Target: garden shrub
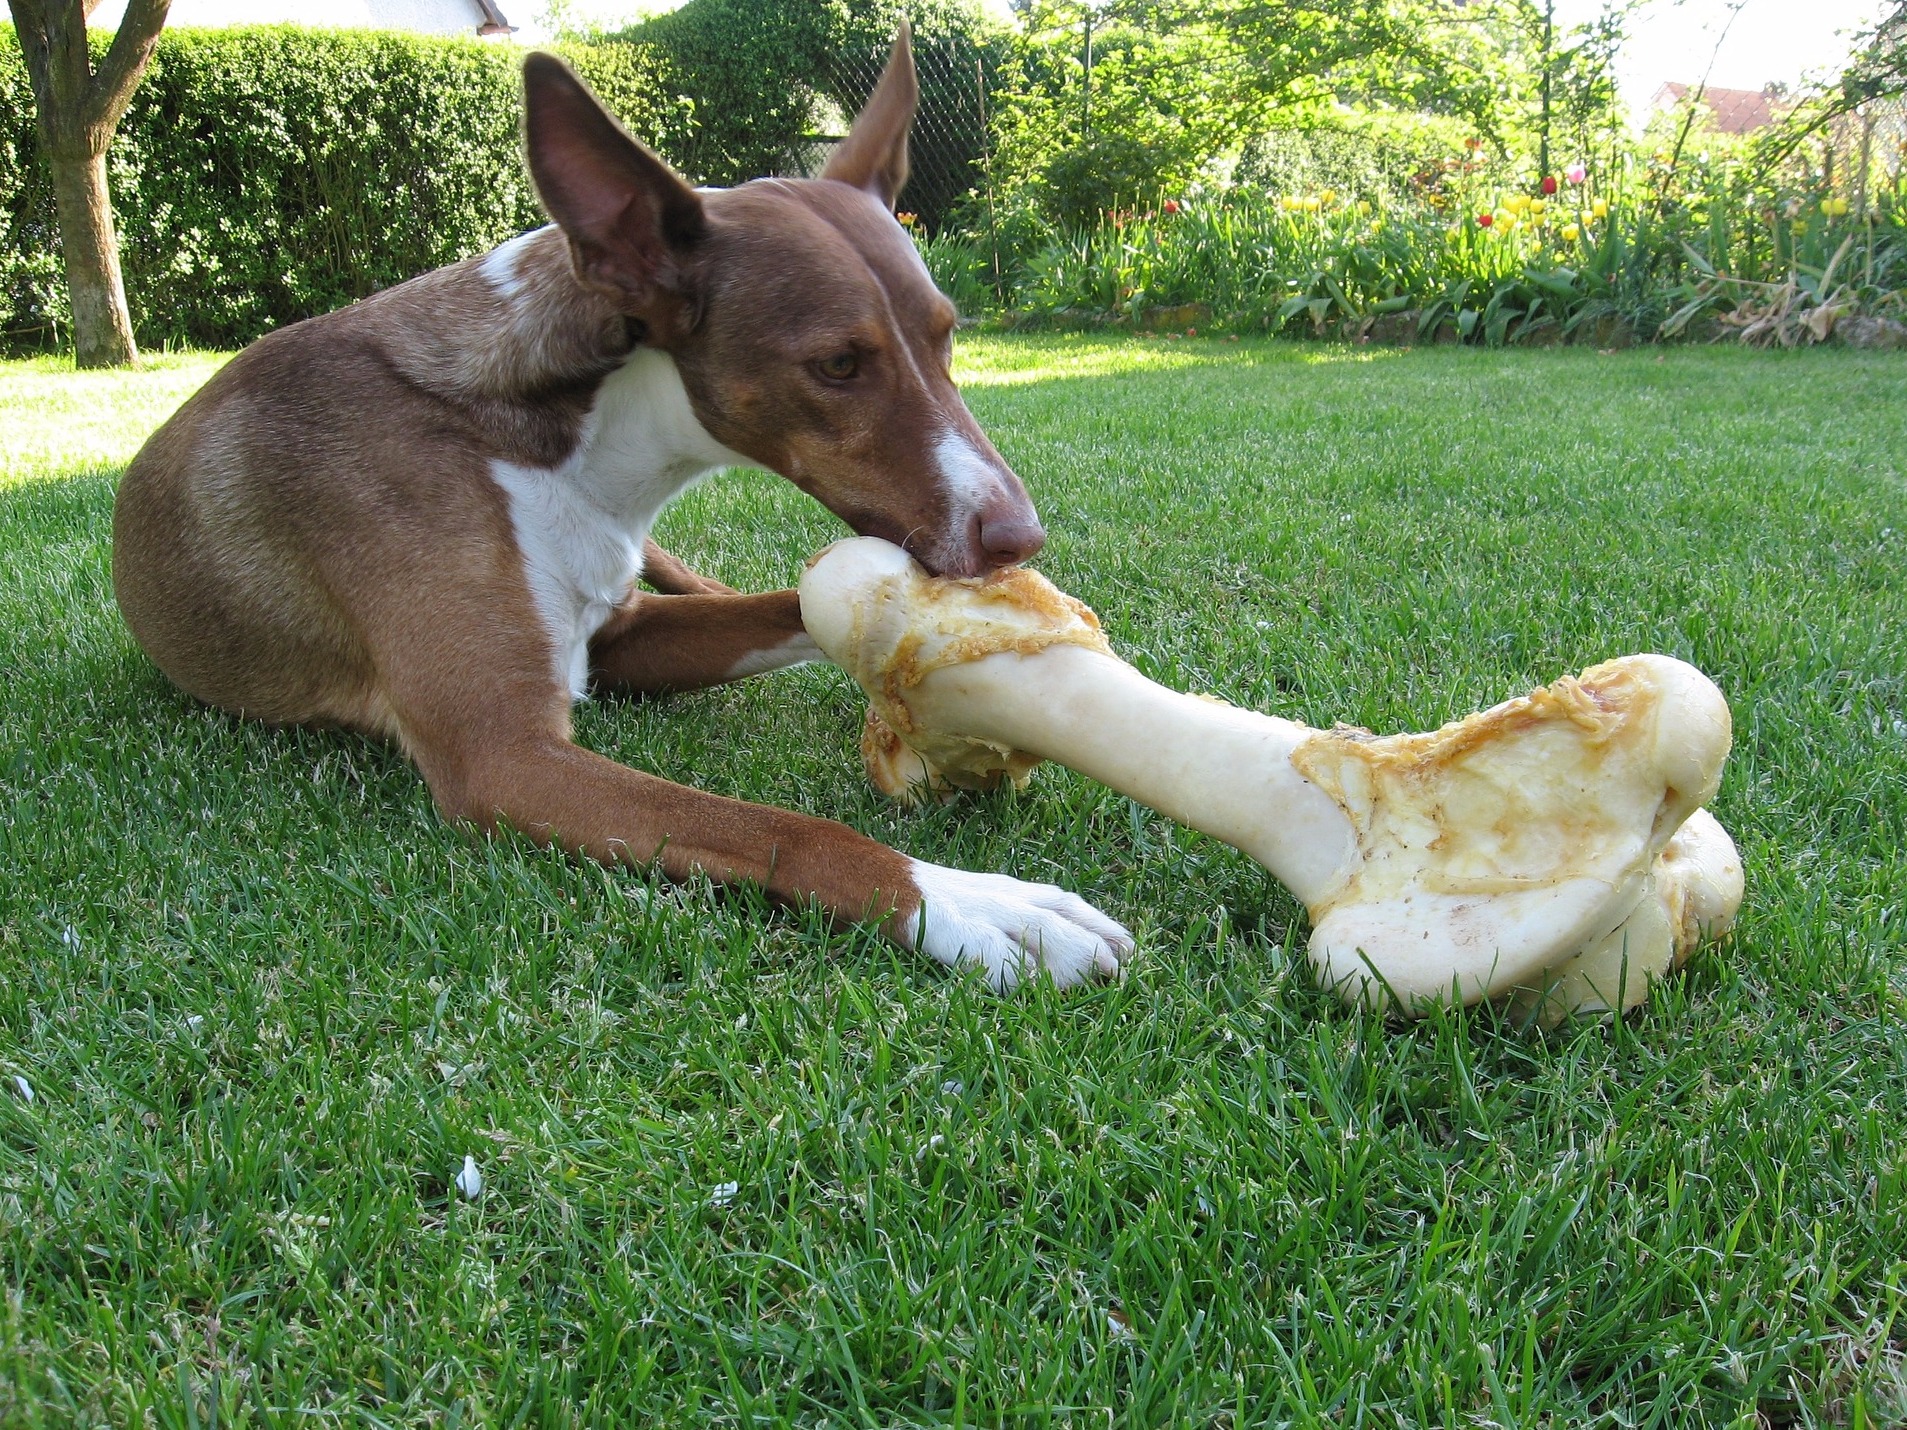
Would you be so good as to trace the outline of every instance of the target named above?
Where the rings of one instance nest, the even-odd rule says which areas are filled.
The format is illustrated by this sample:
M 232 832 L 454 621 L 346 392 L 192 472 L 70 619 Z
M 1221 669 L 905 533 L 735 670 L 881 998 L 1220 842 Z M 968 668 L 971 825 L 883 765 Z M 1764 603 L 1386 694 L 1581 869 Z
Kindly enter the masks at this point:
M 39 159 L 30 82 L 14 28 L 0 24 L 0 351 L 24 345 L 35 346 L 52 342 L 55 315 L 64 317 L 66 298 L 50 179 Z
M 1233 176 L 1235 186 L 1276 195 L 1301 195 L 1329 191 L 1375 202 L 1403 200 L 1434 185 L 1450 160 L 1467 160 L 1468 127 L 1459 119 L 1384 112 L 1366 113 L 1347 112 L 1312 126 L 1271 130 L 1252 137 L 1245 144 Z
M 764 174 L 789 172 L 804 150 L 804 136 L 813 130 L 814 78 L 822 71 L 829 36 L 841 17 L 821 4 L 777 4 L 764 0 L 692 0 L 681 8 L 604 38 L 640 47 L 655 56 L 666 87 L 697 96 L 697 114 L 669 156 L 685 174 L 701 183 L 727 185 Z
M 985 146 L 976 70 L 991 79 L 1008 50 L 1007 31 L 970 0 L 917 0 L 904 6 L 889 0 L 789 4 L 782 0 L 691 0 L 677 9 L 605 38 L 636 45 L 656 59 L 664 85 L 695 100 L 692 120 L 665 153 L 698 182 L 728 186 L 764 175 L 804 173 L 812 166 L 814 138 L 824 129 L 857 113 L 874 87 L 903 11 L 910 20 L 921 91 L 920 117 L 909 140 L 912 175 L 902 202 L 930 229 L 938 228 L 979 177 L 975 165 Z
M 934 283 L 954 304 L 961 314 L 971 317 L 998 307 L 1000 295 L 990 246 L 982 238 L 946 230 L 938 234 L 916 233 L 916 246 Z
M 1154 38 L 1108 20 L 1096 33 L 1092 118 L 1083 113 L 1077 32 L 1058 25 L 1010 36 L 961 0 L 932 0 L 914 10 L 924 105 L 913 135 L 914 179 L 903 196 L 930 271 L 966 313 L 996 307 L 1063 320 L 1147 322 L 1146 310 L 1203 304 L 1221 327 L 1290 332 L 1365 331 L 1377 321 L 1489 343 L 1597 333 L 1614 321 L 1640 336 L 1691 334 L 1770 284 L 1796 286 L 1795 311 L 1907 313 L 1907 181 L 1897 171 L 1850 188 L 1845 161 L 1799 136 L 1720 148 L 1678 141 L 1648 158 L 1611 152 L 1549 194 L 1515 155 L 1486 159 L 1462 120 L 1311 109 L 1308 126 L 1259 134 L 1245 145 L 1228 187 L 1214 158 L 1239 119 L 1200 102 L 1204 36 Z M 229 347 L 492 245 L 541 220 L 519 153 L 520 52 L 506 46 L 377 32 L 265 28 L 166 32 L 111 151 L 125 278 L 141 342 Z M 613 39 L 560 47 L 628 125 L 694 178 L 717 183 L 811 167 L 816 128 L 838 124 L 864 103 L 893 35 L 894 0 L 695 0 Z M 0 348 L 47 349 L 66 337 L 66 297 L 50 185 L 36 151 L 29 85 L 14 32 L 0 25 Z M 985 136 L 971 89 L 975 69 L 991 79 L 992 187 L 972 193 Z
M 1145 207 L 1198 188 L 1240 124 L 1240 102 L 1208 84 L 1207 71 L 1221 65 L 1212 36 L 1202 33 L 1155 35 L 1134 24 L 1109 21 L 1095 29 L 1090 109 L 1084 102 L 1082 55 L 1078 30 L 1057 25 L 1020 35 L 995 103 L 997 144 L 991 180 L 1020 218 L 1032 216 L 1065 229 L 1091 225 L 1108 211 Z
M 520 50 L 473 40 L 274 26 L 210 31 L 166 30 L 112 148 L 112 184 L 124 275 L 139 340 L 146 345 L 238 346 L 277 326 L 336 308 L 428 269 L 483 251 L 542 219 L 520 155 Z M 13 349 L 57 346 L 67 330 L 67 310 L 50 179 L 38 155 L 23 56 L 11 27 L 0 27 L 0 340 Z M 687 128 L 688 104 L 670 95 L 653 54 L 637 46 L 565 46 L 563 53 L 635 133 L 667 149 Z

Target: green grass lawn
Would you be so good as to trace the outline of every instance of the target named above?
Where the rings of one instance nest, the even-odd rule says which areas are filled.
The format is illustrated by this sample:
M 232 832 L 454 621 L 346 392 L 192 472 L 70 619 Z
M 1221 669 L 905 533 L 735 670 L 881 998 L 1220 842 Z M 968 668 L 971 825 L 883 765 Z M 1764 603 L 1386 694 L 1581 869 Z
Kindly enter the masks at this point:
M 579 738 L 612 756 L 712 789 L 835 816 L 921 857 L 1066 883 L 1138 931 L 1142 953 L 1123 985 L 997 998 L 872 938 L 741 895 L 607 871 L 442 826 L 413 770 L 387 749 L 334 733 L 266 731 L 192 705 L 146 664 L 115 615 L 107 571 L 112 483 L 145 434 L 218 360 L 176 357 L 135 376 L 77 375 L 50 363 L 0 365 L 0 1282 L 0 1425 L 355 1424 L 1465 1426 L 1902 1424 L 1907 1411 L 1907 362 L 1859 353 L 1356 351 L 1306 346 L 977 338 L 962 345 L 971 404 L 1034 491 L 1053 534 L 1040 567 L 1099 610 L 1118 649 L 1157 680 L 1313 722 L 1423 729 L 1615 653 L 1660 649 L 1700 664 L 1732 699 L 1738 742 L 1716 809 L 1743 847 L 1749 891 L 1738 938 L 1627 1020 L 1532 1034 L 1483 1009 L 1387 1028 L 1310 985 L 1299 906 L 1243 857 L 1050 766 L 1028 791 L 903 814 L 866 788 L 855 751 L 862 704 L 844 675 L 817 666 L 690 697 L 582 709 Z M 670 510 L 663 542 L 737 586 L 785 585 L 839 526 L 783 482 L 724 476 Z M 451 1186 L 468 1154 L 485 1181 L 475 1202 Z

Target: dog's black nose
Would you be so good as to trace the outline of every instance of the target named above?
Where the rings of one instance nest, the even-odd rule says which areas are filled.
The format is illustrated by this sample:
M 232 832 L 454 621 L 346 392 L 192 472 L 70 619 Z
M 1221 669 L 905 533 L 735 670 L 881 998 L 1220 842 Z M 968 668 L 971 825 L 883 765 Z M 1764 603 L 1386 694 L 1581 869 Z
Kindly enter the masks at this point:
M 1047 535 L 1036 519 L 1017 515 L 993 519 L 981 518 L 979 525 L 979 545 L 988 564 L 998 567 L 1014 565 L 1029 559 L 1043 547 Z

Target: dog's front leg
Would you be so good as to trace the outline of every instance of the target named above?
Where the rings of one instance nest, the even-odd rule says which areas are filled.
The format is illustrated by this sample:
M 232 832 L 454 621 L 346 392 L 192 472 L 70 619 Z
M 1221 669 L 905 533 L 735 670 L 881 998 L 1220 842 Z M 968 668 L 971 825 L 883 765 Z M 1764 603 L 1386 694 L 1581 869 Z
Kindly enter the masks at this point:
M 890 937 L 949 966 L 979 964 L 994 987 L 1006 989 L 1043 966 L 1059 986 L 1116 973 L 1134 945 L 1128 931 L 1069 892 L 1000 875 L 964 872 L 908 857 L 836 822 L 694 790 L 614 762 L 570 742 L 567 695 L 554 679 L 531 675 L 531 665 L 492 648 L 489 661 L 405 662 L 391 702 L 399 732 L 445 816 L 491 829 L 506 825 L 534 839 L 609 863 L 657 864 L 673 879 L 700 872 L 719 882 L 753 881 L 784 902 L 814 902 L 843 920 L 877 919 Z M 758 613 L 781 611 L 799 627 L 791 592 L 764 596 L 652 598 L 665 604 L 715 601 Z
M 644 538 L 642 579 L 656 591 L 665 594 L 737 594 L 733 588 L 694 570 L 676 556 L 662 548 L 651 538 Z
M 802 626 L 797 592 L 787 590 L 751 595 L 633 595 L 590 643 L 591 677 L 606 686 L 640 695 L 698 689 L 823 657 Z
M 877 919 L 890 937 L 949 966 L 979 964 L 994 987 L 1005 991 L 1042 966 L 1059 986 L 1117 973 L 1133 942 L 1126 930 L 1065 890 L 993 874 L 970 873 L 912 859 L 835 822 L 697 791 L 621 765 L 560 738 L 521 731 L 488 733 L 480 740 L 412 736 L 409 743 L 442 812 L 489 829 L 507 825 L 537 841 L 579 852 L 605 863 L 657 864 L 673 879 L 701 873 L 718 882 L 752 881 L 785 902 L 818 904 L 842 920 Z

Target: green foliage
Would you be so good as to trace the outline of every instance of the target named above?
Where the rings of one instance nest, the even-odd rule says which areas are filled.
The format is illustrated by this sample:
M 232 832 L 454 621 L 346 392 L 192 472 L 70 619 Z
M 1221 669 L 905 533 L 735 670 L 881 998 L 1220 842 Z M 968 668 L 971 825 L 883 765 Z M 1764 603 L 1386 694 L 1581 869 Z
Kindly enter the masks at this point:
M 1466 153 L 1464 142 L 1473 132 L 1462 119 L 1406 113 L 1345 111 L 1306 127 L 1273 129 L 1248 139 L 1233 176 L 1234 186 L 1279 195 L 1315 193 L 1326 190 L 1374 202 L 1400 202 L 1441 181 L 1446 161 Z
M 1490 344 L 1774 331 L 1782 341 L 1825 338 L 1839 313 L 1907 313 L 1907 184 L 1870 153 L 1869 130 L 1834 111 L 1839 97 L 1797 108 L 1784 125 L 1746 142 L 1673 127 L 1636 154 L 1607 135 L 1606 50 L 1614 19 L 1566 34 L 1521 37 L 1539 12 L 1515 5 L 1487 13 L 1481 22 L 1510 57 L 1535 55 L 1550 67 L 1551 194 L 1543 194 L 1542 129 L 1527 64 L 1496 117 L 1521 117 L 1505 136 L 1491 136 L 1488 113 L 1448 116 L 1318 110 L 1247 140 L 1228 187 L 1161 189 L 1134 205 L 1052 202 L 1052 186 L 1035 172 L 998 206 L 1008 217 L 985 235 L 1000 240 L 1006 306 L 1031 315 L 1120 322 L 1140 319 L 1146 309 L 1206 305 L 1219 325 L 1237 330 L 1404 334 L 1404 313 L 1418 333 Z M 1580 188 L 1560 171 L 1589 159 L 1590 184 Z M 1868 68 L 1880 71 L 1893 51 L 1877 39 Z M 1032 132 L 1046 137 L 1064 126 L 1033 115 Z
M 1501 56 L 1478 26 L 1452 25 L 1421 0 L 1372 5 L 1336 0 L 1301 0 L 1269 7 L 1256 0 L 1122 0 L 1088 6 L 1077 0 L 1031 0 L 998 106 L 998 150 L 993 172 L 995 190 L 1016 195 L 1048 222 L 1075 227 L 1096 221 L 1100 214 L 1211 188 L 1253 135 L 1314 124 L 1331 113 L 1333 100 L 1350 99 L 1464 117 L 1471 131 L 1496 132 Z
M 827 3 L 777 4 L 764 0 L 692 0 L 687 5 L 620 33 L 614 38 L 649 49 L 658 58 L 665 87 L 694 97 L 694 119 L 669 155 L 685 173 L 699 182 L 724 185 L 797 167 L 804 150 L 803 136 L 813 131 L 815 107 L 814 77 L 820 73 L 832 34 L 846 22 L 844 9 Z
M 1094 24 L 1089 86 L 1086 65 L 1086 36 L 1080 6 L 1063 2 L 1031 11 L 996 105 L 999 114 L 993 183 L 1050 220 L 1067 225 L 1087 224 L 1109 209 L 1151 204 L 1193 188 L 1212 159 L 1231 142 L 1244 118 L 1239 95 L 1213 83 L 1214 69 L 1233 57 L 1215 32 L 1196 28 L 1157 33 L 1109 12 Z
M 935 285 L 952 300 L 960 312 L 971 315 L 994 308 L 998 301 L 998 281 L 989 247 L 976 238 L 949 231 L 931 235 L 918 229 L 915 233 L 916 245 Z
M 840 118 L 852 118 L 869 96 L 904 12 L 912 26 L 925 122 L 917 124 L 910 143 L 914 176 L 902 202 L 935 228 L 978 178 L 973 167 L 986 145 L 976 95 L 980 74 L 993 75 L 1005 54 L 1005 32 L 970 0 L 926 0 L 904 6 L 891 0 L 805 0 L 692 0 L 680 8 L 619 33 L 615 38 L 638 46 L 655 57 L 668 91 L 692 97 L 693 118 L 664 150 L 674 163 L 701 182 L 728 186 L 768 174 L 805 173 L 813 166 L 816 136 Z
M 68 312 L 50 179 L 38 156 L 32 89 L 14 28 L 0 24 L 0 350 L 19 345 L 24 338 L 36 346 L 51 343 L 53 323 Z
M 275 327 L 341 306 L 423 271 L 480 252 L 542 219 L 520 157 L 520 54 L 508 48 L 471 41 L 273 26 L 225 31 L 166 31 L 112 148 L 112 179 L 125 281 L 140 339 L 144 345 L 236 345 Z M 30 95 L 16 36 L 0 28 L 0 335 L 11 348 L 53 346 L 63 340 L 67 313 L 50 181 L 37 155 Z M 640 48 L 571 46 L 563 52 L 636 134 L 665 145 L 685 126 L 685 105 L 666 101 L 655 62 Z
M 1133 319 L 1147 307 L 1201 302 L 1234 328 L 1348 332 L 1400 311 L 1473 342 L 1537 341 L 1618 320 L 1640 335 L 1696 333 L 1766 285 L 1821 283 L 1843 238 L 1855 238 L 1836 270 L 1836 299 L 1870 311 L 1907 311 L 1907 207 L 1900 181 L 1869 156 L 1844 89 L 1797 107 L 1781 127 L 1746 141 L 1669 128 L 1632 157 L 1606 133 L 1606 50 L 1618 16 L 1551 36 L 1525 0 L 1492 0 L 1469 25 L 1405 34 L 1419 0 L 1370 9 L 1331 0 L 1294 0 L 1274 26 L 1262 4 L 1121 0 L 1093 9 L 1090 94 L 1080 0 L 1033 0 L 1007 33 L 963 0 L 937 0 L 911 10 L 924 104 L 912 137 L 914 179 L 902 197 L 930 270 L 964 310 Z M 519 158 L 517 57 L 508 49 L 468 42 L 280 28 L 166 34 L 113 152 L 128 293 L 145 343 L 234 344 L 487 247 L 540 219 Z M 676 12 L 565 52 L 634 130 L 697 180 L 721 183 L 815 167 L 817 134 L 838 132 L 871 91 L 900 13 L 894 0 L 692 0 Z M 27 79 L 11 30 L 0 30 L 0 344 L 17 349 L 57 345 L 67 311 L 49 184 L 36 156 Z M 1596 193 L 1565 187 L 1548 224 L 1476 226 L 1477 213 L 1537 192 L 1537 84 L 1549 72 L 1552 169 L 1588 157 Z M 1864 101 L 1899 87 L 1899 34 L 1885 30 L 1848 80 Z M 1593 196 L 1614 204 L 1615 220 L 1564 227 Z
M 1540 197 L 1473 181 L 1440 209 L 1420 201 L 1377 205 L 1329 192 L 1272 199 L 1249 191 L 1142 212 L 1109 214 L 1094 226 L 1045 230 L 1010 264 L 1011 305 L 1024 313 L 1136 321 L 1150 308 L 1208 304 L 1219 326 L 1236 331 L 1362 334 L 1372 320 L 1406 312 L 1415 315 L 1411 335 L 1499 345 L 1605 333 L 1605 319 L 1642 338 L 1684 335 L 1695 318 L 1722 310 L 1730 288 L 1709 281 L 1718 271 L 1755 283 L 1781 282 L 1792 272 L 1823 273 L 1842 243 L 1850 250 L 1838 265 L 1848 309 L 1902 307 L 1907 274 L 1907 189 L 1879 203 L 1864 222 L 1831 199 L 1812 199 L 1806 220 L 1775 219 L 1766 233 L 1728 224 L 1716 213 L 1656 205 L 1638 184 L 1610 203 L 1569 188 L 1536 211 Z
M 1478 0 L 1472 11 L 1474 25 L 1489 37 L 1498 129 L 1493 136 L 1536 172 L 1565 168 L 1570 162 L 1603 152 L 1624 133 L 1615 67 L 1629 14 L 1638 7 L 1637 0 L 1602 0 L 1602 8 L 1581 23 L 1556 22 L 1554 0 Z

